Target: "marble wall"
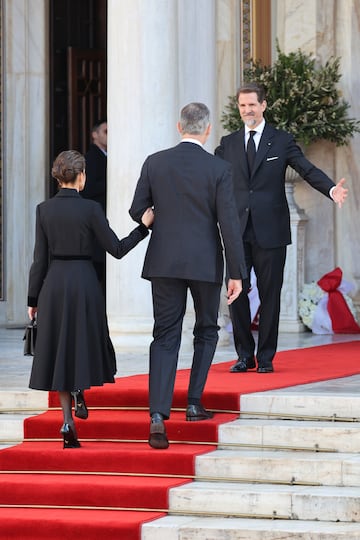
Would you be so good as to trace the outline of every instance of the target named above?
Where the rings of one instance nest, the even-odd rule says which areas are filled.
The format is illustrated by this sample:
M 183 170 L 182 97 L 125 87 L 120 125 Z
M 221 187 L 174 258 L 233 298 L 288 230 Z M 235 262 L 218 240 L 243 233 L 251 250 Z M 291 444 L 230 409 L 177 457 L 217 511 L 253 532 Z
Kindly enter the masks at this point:
M 108 0 L 109 23 L 108 44 L 109 210 L 109 220 L 119 236 L 125 236 L 133 226 L 128 211 L 142 163 L 149 153 L 177 143 L 176 124 L 180 108 L 188 101 L 197 100 L 206 102 L 212 111 L 213 131 L 206 148 L 212 153 L 223 131 L 219 119 L 229 95 L 233 94 L 240 81 L 239 43 L 240 0 Z M 45 197 L 45 184 L 49 168 L 47 161 L 48 99 L 47 91 L 48 73 L 48 1 L 44 0 L 3 0 L 3 56 L 4 60 L 3 123 L 4 190 L 6 238 L 6 300 L 0 303 L 0 324 L 18 324 L 26 319 L 27 275 L 32 253 L 36 204 Z M 318 143 L 308 149 L 309 157 L 335 179 L 346 177 L 350 193 L 347 203 L 341 211 L 303 182 L 296 187 L 295 199 L 307 216 L 304 261 L 306 282 L 317 278 L 337 265 L 341 266 L 347 279 L 356 282 L 360 292 L 359 208 L 360 204 L 359 164 L 356 158 L 360 149 L 360 138 L 358 134 L 346 148 L 337 149 L 329 143 Z M 272 0 L 273 38 L 278 37 L 281 48 L 288 51 L 298 48 L 315 53 L 323 62 L 331 55 L 341 56 L 342 86 L 344 96 L 351 105 L 351 115 L 360 119 L 360 105 L 356 95 L 359 85 L 357 64 L 360 36 L 360 6 L 356 0 Z M 120 262 L 110 258 L 108 266 L 108 307 L 110 329 L 120 345 L 146 344 L 151 340 L 152 317 L 150 286 L 140 275 L 147 239 Z
M 27 320 L 27 282 L 34 241 L 35 215 L 36 204 L 45 198 L 45 180 L 48 168 L 47 159 L 47 123 L 48 107 L 47 86 L 48 82 L 47 41 L 47 16 L 48 2 L 44 0 L 2 0 L 3 38 L 2 48 L 3 56 L 3 162 L 5 238 L 5 301 L 0 303 L 0 323 L 8 325 L 17 325 Z
M 137 1 L 127 5 L 110 0 L 109 55 L 109 140 L 110 215 L 117 230 L 127 230 L 130 224 L 127 212 L 142 162 L 149 153 L 178 142 L 175 125 L 180 107 L 189 100 L 202 100 L 209 104 L 213 114 L 213 136 L 207 146 L 212 152 L 222 133 L 220 116 L 229 95 L 233 94 L 240 81 L 239 40 L 240 3 L 233 0 L 164 2 L 156 0 L 145 3 Z M 356 270 L 359 266 L 352 249 L 357 243 L 352 225 L 356 219 L 356 184 L 346 156 L 359 143 L 356 138 L 349 148 L 337 150 L 329 143 L 319 143 L 308 149 L 309 158 L 336 180 L 345 175 L 354 198 L 341 210 L 302 181 L 298 184 L 295 193 L 296 202 L 306 213 L 304 222 L 305 248 L 301 254 L 305 281 L 315 280 L 338 264 L 343 268 L 345 276 L 351 280 L 358 280 Z M 338 55 L 349 41 L 353 46 L 357 36 L 355 26 L 350 41 L 347 32 L 339 32 L 340 12 L 344 28 L 354 26 L 350 19 L 356 10 L 355 2 L 319 0 L 278 0 L 273 3 L 274 38 L 278 37 L 281 48 L 287 52 L 298 48 L 314 53 L 322 62 L 334 54 Z M 152 319 L 149 284 L 139 279 L 146 242 L 120 263 L 109 261 L 110 287 L 108 301 L 110 327 L 120 342 L 141 338 L 151 327 Z M 351 76 L 344 78 L 344 95 L 349 101 L 354 87 Z M 124 126 L 125 138 L 112 133 L 112 124 Z M 294 307 L 295 300 L 291 297 L 282 311 L 283 319 L 288 317 L 287 310 Z M 349 242 L 342 244 L 338 241 L 345 230 Z M 288 276 L 296 276 L 298 260 Z M 117 196 L 119 184 L 123 187 L 121 201 Z M 345 54 L 351 57 L 352 52 L 348 43 Z M 130 123 L 143 129 L 126 129 Z M 123 103 L 135 103 L 124 111 Z M 184 322 L 190 333 L 191 322 Z M 292 249 L 298 249 L 295 237 Z M 154 1 L 157 6 L 156 17 L 154 12 Z M 121 23 L 126 19 L 127 23 L 123 29 Z M 357 111 L 352 109 L 352 115 L 357 116 Z M 125 74 L 126 86 L 122 83 Z
M 360 237 L 358 232 L 360 224 L 359 212 L 360 208 L 360 164 L 356 158 L 360 150 L 360 134 L 356 134 L 347 147 L 336 147 L 333 143 L 319 142 L 310 146 L 306 151 L 308 158 L 325 171 L 336 183 L 342 176 L 346 178 L 350 196 L 341 210 L 302 181 L 296 187 L 295 198 L 300 207 L 304 209 L 309 219 L 306 226 L 305 263 L 305 278 L 307 282 L 317 279 L 336 266 L 341 266 L 346 279 L 356 284 L 356 303 L 360 305 Z M 278 0 L 275 4 L 277 35 L 281 49 L 287 52 L 300 48 L 309 53 L 313 53 L 323 63 L 332 56 L 341 57 L 340 68 L 342 76 L 339 84 L 345 100 L 351 105 L 349 116 L 360 119 L 360 109 L 358 94 L 360 74 L 356 66 L 360 44 L 360 4 L 355 0 Z
M 157 0 L 122 2 L 109 0 L 108 84 L 108 125 L 109 139 L 108 178 L 109 186 L 108 213 L 110 222 L 118 233 L 125 234 L 134 225 L 128 216 L 128 212 L 142 164 L 148 154 L 173 145 L 179 141 L 176 125 L 181 107 L 191 101 L 202 101 L 208 105 L 214 116 L 217 109 L 216 76 L 216 0 L 183 0 L 179 1 Z M 151 340 L 152 321 L 152 306 L 149 282 L 139 279 L 147 241 L 145 241 L 120 262 L 108 259 L 108 291 L 107 300 L 109 323 L 116 345 L 145 344 Z M 217 135 L 215 130 L 207 142 L 207 149 L 212 152 L 217 142 Z M 185 322 L 185 326 L 193 324 L 190 313 Z
M 164 0 L 144 2 L 137 0 L 130 2 L 109 1 L 108 43 L 108 214 L 111 225 L 119 235 L 124 236 L 135 226 L 128 214 L 129 209 L 142 163 L 148 154 L 177 143 L 176 125 L 179 96 L 178 64 L 179 48 L 177 31 L 178 15 L 176 3 Z M 150 284 L 140 278 L 147 239 L 120 261 L 108 257 L 107 302 L 110 329 L 114 336 L 117 345 L 130 345 L 134 342 L 141 344 L 150 340 L 152 326 Z

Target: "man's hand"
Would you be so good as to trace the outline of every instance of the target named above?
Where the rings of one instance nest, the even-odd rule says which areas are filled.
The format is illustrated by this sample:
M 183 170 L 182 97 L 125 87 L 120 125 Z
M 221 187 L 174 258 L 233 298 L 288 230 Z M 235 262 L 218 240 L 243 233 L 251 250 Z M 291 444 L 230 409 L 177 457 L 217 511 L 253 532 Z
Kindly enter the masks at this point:
M 242 290 L 242 280 L 239 280 L 229 279 L 228 283 L 227 294 L 227 304 L 230 305 L 233 301 L 237 299 L 240 294 Z
M 148 228 L 153 224 L 154 218 L 154 213 L 152 208 L 147 208 L 142 216 L 141 220 L 144 225 Z
M 28 315 L 31 321 L 34 317 L 35 318 L 37 311 L 37 307 L 28 307 Z
M 343 187 L 343 185 L 345 182 L 345 178 L 342 178 L 336 185 L 334 189 L 332 191 L 332 197 L 335 203 L 338 204 L 339 208 L 341 208 L 348 194 L 348 189 Z

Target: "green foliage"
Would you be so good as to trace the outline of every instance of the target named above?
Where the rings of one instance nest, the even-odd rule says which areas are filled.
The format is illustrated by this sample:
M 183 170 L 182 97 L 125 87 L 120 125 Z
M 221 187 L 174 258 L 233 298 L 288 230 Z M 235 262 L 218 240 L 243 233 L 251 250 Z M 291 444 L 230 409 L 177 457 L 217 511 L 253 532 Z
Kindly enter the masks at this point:
M 292 133 L 297 141 L 306 145 L 317 140 L 323 139 L 334 142 L 338 146 L 345 145 L 356 132 L 360 132 L 360 122 L 348 117 L 349 104 L 341 98 L 341 94 L 336 85 L 341 77 L 339 71 L 340 59 L 333 57 L 322 66 L 317 66 L 314 58 L 300 50 L 286 54 L 282 53 L 277 44 L 278 58 L 272 66 L 263 66 L 258 62 L 251 62 L 249 68 L 244 71 L 244 81 L 261 83 L 265 89 L 267 97 L 267 108 L 264 114 L 266 121 L 274 126 Z M 231 96 L 220 121 L 225 129 L 231 132 L 239 129 L 243 125 L 237 107 L 236 96 Z

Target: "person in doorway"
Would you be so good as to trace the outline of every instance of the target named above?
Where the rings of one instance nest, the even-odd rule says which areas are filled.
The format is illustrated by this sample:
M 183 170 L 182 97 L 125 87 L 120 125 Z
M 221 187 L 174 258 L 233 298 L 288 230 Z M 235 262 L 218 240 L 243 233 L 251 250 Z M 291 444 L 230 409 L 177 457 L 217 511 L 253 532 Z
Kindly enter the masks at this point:
M 230 307 L 230 314 L 233 328 L 234 342 L 238 357 L 237 361 L 229 371 L 237 373 L 257 368 L 257 373 L 270 373 L 274 371 L 273 360 L 277 347 L 280 307 L 280 300 L 287 245 L 291 243 L 289 208 L 285 192 L 285 173 L 287 166 L 291 166 L 314 188 L 336 203 L 341 207 L 349 191 L 344 187 L 345 178 L 341 179 L 336 185 L 326 174 L 307 160 L 291 134 L 267 124 L 263 115 L 267 106 L 264 89 L 256 84 L 250 83 L 241 87 L 237 93 L 239 113 L 244 123 L 244 128 L 222 138 L 214 153 L 233 165 L 234 192 L 241 224 L 240 232 L 243 238 L 248 276 L 241 295 Z M 257 351 L 255 361 L 255 342 L 251 330 L 251 320 L 248 297 L 250 272 L 253 267 L 255 271 L 260 300 L 260 308 Z
M 107 123 L 106 119 L 101 119 L 92 126 L 91 137 L 92 143 L 85 155 L 86 167 L 86 183 L 81 195 L 82 197 L 99 202 L 106 216 L 107 180 Z M 101 247 L 98 242 L 94 243 L 93 262 L 97 275 L 102 287 L 104 295 L 106 294 L 106 253 Z
M 86 183 L 81 195 L 85 198 L 91 199 L 97 201 L 101 206 L 106 215 L 107 162 L 107 122 L 105 118 L 95 123 L 91 131 L 92 143 L 85 155 L 86 165 Z
M 102 248 L 118 259 L 122 258 L 144 238 L 148 235 L 148 228 L 154 219 L 152 209 L 144 209 L 140 225 L 121 241 L 110 228 L 100 205 L 93 201 L 82 199 L 78 193 L 84 188 L 86 179 L 84 155 L 70 149 L 59 154 L 52 167 L 52 175 L 58 182 L 60 188 L 56 196 L 38 205 L 36 211 L 36 231 L 33 261 L 29 273 L 28 300 L 28 314 L 30 319 L 37 318 L 37 337 L 29 386 L 33 389 L 58 392 L 63 415 L 63 425 L 61 429 L 65 448 L 80 448 L 72 414 L 72 399 L 75 406 L 75 416 L 86 420 L 88 415 L 83 390 L 92 386 L 101 386 L 107 382 L 113 382 L 116 371 L 115 353 L 110 339 L 103 295 L 91 260 L 94 237 Z
M 154 318 L 153 341 L 150 347 L 149 399 L 151 417 L 149 443 L 153 448 L 161 449 L 169 447 L 164 422 L 170 415 L 181 337 L 183 319 L 186 308 L 187 290 L 191 293 L 195 308 L 194 351 L 188 393 L 186 421 L 200 421 L 212 418 L 213 414 L 204 408 L 201 399 L 218 340 L 218 328 L 217 321 L 223 273 L 222 236 L 229 273 L 227 292 L 229 305 L 239 296 L 242 287 L 241 280 L 246 272 L 241 238 L 238 232 L 240 225 L 233 196 L 231 165 L 205 151 L 203 147 L 210 133 L 211 128 L 208 107 L 201 103 L 190 103 L 182 109 L 178 128 L 182 141 L 176 146 L 149 156 L 143 165 L 130 210 L 130 216 L 138 222 L 147 207 L 154 207 L 155 216 L 151 238 L 145 257 L 142 277 L 151 280 Z

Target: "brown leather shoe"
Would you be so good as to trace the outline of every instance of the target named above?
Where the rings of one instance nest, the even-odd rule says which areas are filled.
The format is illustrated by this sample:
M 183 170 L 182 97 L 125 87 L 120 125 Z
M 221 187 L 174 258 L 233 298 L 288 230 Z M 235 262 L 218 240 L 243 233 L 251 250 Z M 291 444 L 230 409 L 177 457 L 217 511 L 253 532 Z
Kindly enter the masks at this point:
M 230 368 L 230 372 L 234 373 L 245 372 L 249 369 L 254 369 L 256 366 L 255 359 L 253 355 L 252 357 L 248 357 L 238 358 L 237 362 Z
M 151 418 L 150 429 L 150 433 L 148 442 L 151 447 L 157 449 L 166 449 L 170 446 L 167 437 L 163 417 L 160 413 L 154 413 Z
M 208 411 L 201 405 L 188 405 L 187 409 L 186 410 L 186 420 L 189 421 L 196 421 L 207 420 L 213 418 L 213 413 L 209 411 Z

